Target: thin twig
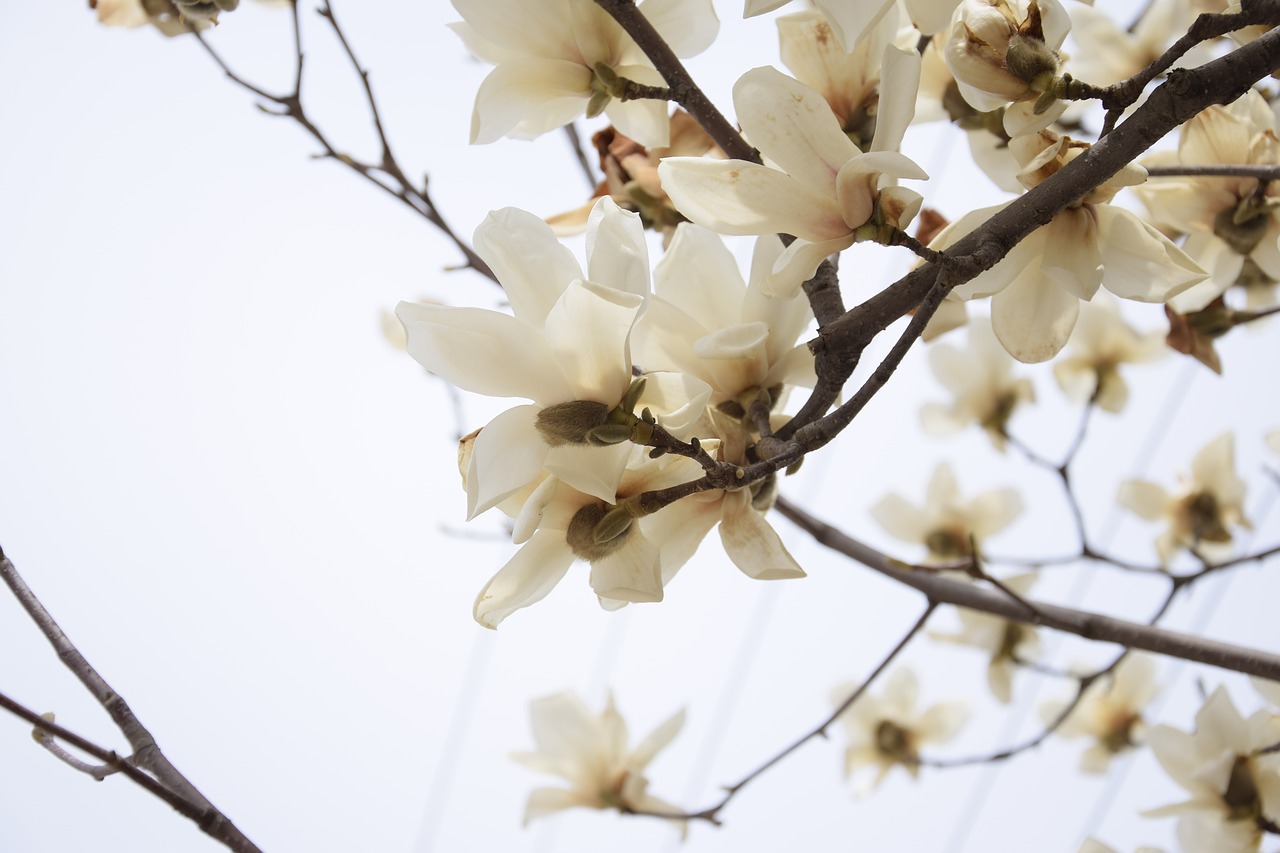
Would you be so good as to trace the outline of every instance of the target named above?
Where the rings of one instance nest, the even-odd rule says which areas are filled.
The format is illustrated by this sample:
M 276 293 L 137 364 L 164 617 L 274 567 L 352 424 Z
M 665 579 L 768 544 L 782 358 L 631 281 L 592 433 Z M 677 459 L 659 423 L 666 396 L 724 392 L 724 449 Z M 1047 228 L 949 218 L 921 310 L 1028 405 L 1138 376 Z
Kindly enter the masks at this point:
M 1146 167 L 1148 177 L 1206 177 L 1253 178 L 1263 181 L 1280 180 L 1280 166 L 1243 164 L 1211 164 L 1193 165 L 1150 166 Z
M 562 127 L 575 158 L 587 181 L 590 190 L 594 192 L 599 182 L 585 151 L 575 122 L 571 122 Z

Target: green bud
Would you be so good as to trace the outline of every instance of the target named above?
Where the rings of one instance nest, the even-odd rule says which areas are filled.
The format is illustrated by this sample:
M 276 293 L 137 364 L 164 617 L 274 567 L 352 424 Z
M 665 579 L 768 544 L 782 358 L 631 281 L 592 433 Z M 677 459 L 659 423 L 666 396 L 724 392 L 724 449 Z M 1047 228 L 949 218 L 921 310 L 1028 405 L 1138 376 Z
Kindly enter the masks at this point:
M 635 518 L 626 506 L 615 506 L 605 514 L 601 520 L 597 523 L 593 531 L 593 536 L 595 544 L 603 546 L 613 542 L 628 533 Z
M 599 443 L 591 441 L 590 435 L 596 429 L 607 423 L 609 408 L 604 404 L 592 401 L 573 401 L 549 406 L 539 411 L 536 417 L 535 425 L 539 433 L 548 444 L 554 447 L 569 444 Z
M 613 97 L 606 91 L 593 91 L 592 95 L 590 96 L 586 111 L 586 118 L 595 118 L 602 114 Z
M 585 505 L 574 515 L 566 532 L 566 542 L 577 557 L 589 561 L 595 561 L 611 554 L 626 541 L 632 522 L 630 514 L 623 510 L 621 520 L 617 515 L 618 508 L 600 502 Z
M 589 430 L 586 436 L 586 442 L 591 445 L 598 446 L 606 446 L 624 443 L 631 440 L 633 429 L 627 425 L 614 423 L 606 423 Z
M 618 406 L 618 409 L 628 414 L 632 414 L 641 397 L 646 385 L 646 378 L 642 376 L 633 380 Z
M 1252 199 L 1244 199 L 1237 207 L 1223 209 L 1215 216 L 1213 233 L 1224 241 L 1238 254 L 1248 256 L 1259 244 L 1270 225 L 1270 218 L 1263 213 L 1267 212 L 1250 203 Z

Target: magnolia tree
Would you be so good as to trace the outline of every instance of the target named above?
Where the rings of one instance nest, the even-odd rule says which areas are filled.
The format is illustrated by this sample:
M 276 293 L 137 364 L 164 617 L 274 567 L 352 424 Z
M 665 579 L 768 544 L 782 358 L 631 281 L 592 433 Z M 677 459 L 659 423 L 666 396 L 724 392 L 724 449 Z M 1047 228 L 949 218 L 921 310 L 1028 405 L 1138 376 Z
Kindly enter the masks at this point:
M 278 599 L 330 584 L 374 612 L 466 612 L 501 635 L 513 631 L 529 661 L 596 651 L 591 677 L 552 683 L 539 663 L 518 674 L 508 726 L 482 736 L 538 775 L 490 765 L 481 776 L 528 782 L 524 824 L 573 808 L 619 812 L 628 820 L 593 828 L 615 840 L 653 827 L 693 844 L 753 845 L 733 824 L 823 827 L 813 845 L 874 821 L 867 797 L 898 797 L 897 832 L 870 840 L 875 849 L 962 849 L 964 812 L 1089 811 L 1049 780 L 1110 775 L 1109 802 L 1134 763 L 1155 768 L 1127 788 L 1150 821 L 1125 821 L 1123 850 L 1145 841 L 1192 852 L 1270 850 L 1280 832 L 1280 662 L 1273 625 L 1275 525 L 1268 525 L 1280 448 L 1269 322 L 1280 282 L 1280 1 L 1157 0 L 1119 11 L 1066 0 L 922 0 L 711 5 L 710 0 L 454 0 L 447 61 L 462 70 L 424 90 L 419 139 L 393 137 L 399 119 L 368 70 L 410 48 L 401 41 L 370 57 L 338 8 L 287 2 L 237 10 L 237 0 L 95 0 L 113 52 L 144 39 L 231 111 L 245 98 L 295 128 L 364 195 L 307 199 L 347 223 L 353 272 L 293 302 L 288 316 L 338 337 L 371 327 L 377 298 L 358 316 L 324 310 L 381 274 L 400 292 L 377 356 L 419 366 L 400 386 L 425 399 L 401 446 L 377 429 L 300 445 L 314 474 L 295 491 L 323 490 L 334 469 L 361 466 L 371 435 L 430 511 L 476 523 L 423 531 L 410 559 L 375 541 L 379 528 L 343 511 L 228 581 L 235 589 L 183 605 L 196 633 L 214 602 L 233 661 Z M 296 814 L 248 779 L 284 737 L 324 754 L 328 738 L 253 703 L 329 655 L 376 659 L 341 608 L 322 617 L 326 639 L 271 640 L 272 687 L 245 686 L 250 747 L 220 752 L 224 795 L 190 781 L 145 725 L 179 731 L 196 713 L 175 704 L 162 724 L 130 709 L 111 674 L 118 664 L 50 612 L 84 601 L 21 530 L 8 529 L 0 571 L 29 622 L 9 624 L 32 670 L 52 666 L 31 641 L 39 630 L 116 727 L 94 729 L 41 695 L 0 694 L 49 754 L 90 778 L 125 777 L 231 850 L 299 849 L 288 824 L 342 822 Z M 329 670 L 324 691 L 296 690 L 295 721 L 342 693 L 359 692 L 359 750 L 392 751 L 443 715 L 384 716 L 378 699 L 402 676 L 373 664 L 355 681 Z M 416 697 L 455 703 L 451 724 L 408 761 L 446 790 L 485 693 L 475 686 Z M 198 267 L 219 239 L 217 219 L 194 206 L 130 224 L 140 240 L 176 242 Z M 384 241 L 349 205 L 395 199 L 397 222 L 432 230 L 410 273 L 379 259 Z M 254 294 L 289 285 L 292 251 L 333 259 L 323 241 L 303 241 L 256 268 L 232 254 L 217 276 L 252 280 Z M 1108 851 L 1077 818 L 1036 835 L 996 833 L 986 847 Z M 187 296 L 176 274 L 158 322 L 197 336 L 218 321 Z M 283 347 L 253 369 L 324 388 L 333 369 Z M 991 787 L 989 769 L 1029 765 L 1037 803 L 961 796 Z M 1202 591 L 1243 577 L 1257 583 L 1209 639 Z M 409 666 L 429 674 L 463 635 L 461 626 L 413 638 Z M 331 91 L 357 98 L 375 133 L 370 147 L 325 112 Z M 282 430 L 294 436 L 361 401 L 323 392 Z M 361 564 L 311 572 L 327 542 L 350 525 Z M 387 835 L 337 833 L 308 840 L 307 849 L 398 849 Z M 195 384 L 210 406 L 279 413 L 297 408 Z M 143 151 L 178 118 L 158 104 L 124 138 Z M 200 129 L 174 182 L 197 182 L 216 157 Z M 128 619 L 113 603 L 104 624 L 139 627 L 185 592 L 163 591 Z M 640 633 L 636 690 L 618 661 L 629 619 Z M 268 177 L 235 184 L 235 212 L 267 203 Z M 684 795 L 657 768 L 680 748 L 690 753 Z M 216 527 L 258 489 L 245 480 L 211 511 Z M 351 824 L 391 822 L 398 803 L 380 794 Z M 416 145 L 436 155 L 430 184 L 397 155 Z M 466 153 L 467 114 L 442 119 L 443 89 L 472 102 Z M 358 778 L 364 765 L 331 755 L 321 775 Z M 491 823 L 519 824 L 518 806 L 480 802 Z M 770 632 L 772 602 L 789 595 L 798 616 Z M 583 617 L 596 633 L 566 642 L 555 623 Z M 1170 421 L 1183 426 L 1182 456 L 1161 447 Z M 439 815 L 417 829 L 417 850 L 437 842 Z M 264 317 L 253 335 L 284 335 L 285 315 Z M 122 650 L 146 672 L 161 648 Z M 187 692 L 209 662 L 177 665 Z M 634 703 L 654 712 L 630 730 L 623 714 Z M 242 327 L 219 344 L 230 360 L 243 345 Z M 854 800 L 817 768 L 842 768 Z M 77 530 L 75 511 L 37 506 Z M 88 537 L 104 561 L 122 546 Z M 697 719 L 701 747 L 677 739 Z M 16 415 L 24 436 L 50 425 Z M 360 22 L 395 29 L 398 12 Z M 299 230 L 275 221 L 266 243 Z M 182 617 L 160 629 L 181 645 Z M 27 812 L 20 790 L 4 806 Z

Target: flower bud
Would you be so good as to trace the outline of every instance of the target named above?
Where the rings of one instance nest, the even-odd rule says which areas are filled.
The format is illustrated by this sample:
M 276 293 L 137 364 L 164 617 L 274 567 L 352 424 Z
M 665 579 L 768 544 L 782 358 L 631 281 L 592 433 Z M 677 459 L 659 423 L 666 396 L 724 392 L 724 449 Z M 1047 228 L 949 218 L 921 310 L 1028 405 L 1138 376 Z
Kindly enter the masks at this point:
M 1031 86 L 1034 90 L 1043 92 L 1049 88 L 1044 81 L 1051 82 L 1057 71 L 1059 62 L 1057 54 L 1039 39 L 1016 33 L 1009 40 L 1008 47 L 1005 54 L 1005 64 L 1011 74 Z
M 626 541 L 631 530 L 633 517 L 627 509 L 622 507 L 610 507 L 602 502 L 586 504 L 574 514 L 566 532 L 566 541 L 573 553 L 580 558 L 589 561 L 595 561 L 611 554 Z
M 591 440 L 591 432 L 607 423 L 609 407 L 604 404 L 592 401 L 572 401 L 548 406 L 539 411 L 535 420 L 535 427 L 546 442 L 553 447 L 569 444 L 612 443 L 617 442 L 596 442 Z
M 1214 218 L 1213 233 L 1228 244 L 1232 250 L 1241 255 L 1250 255 L 1262 240 L 1270 225 L 1270 217 L 1263 214 L 1270 213 L 1266 209 L 1250 204 L 1251 199 L 1245 199 L 1238 206 L 1221 210 Z

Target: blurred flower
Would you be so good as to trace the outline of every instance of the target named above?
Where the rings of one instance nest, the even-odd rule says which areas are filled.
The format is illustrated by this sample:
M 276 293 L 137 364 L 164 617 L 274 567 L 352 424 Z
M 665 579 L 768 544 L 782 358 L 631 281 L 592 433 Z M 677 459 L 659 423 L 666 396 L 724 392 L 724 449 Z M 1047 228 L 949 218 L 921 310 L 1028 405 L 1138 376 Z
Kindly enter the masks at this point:
M 1184 314 L 1178 313 L 1170 303 L 1164 306 L 1169 328 L 1166 338 L 1167 346 L 1177 352 L 1189 355 L 1216 373 L 1221 374 L 1223 367 L 1214 342 L 1227 333 L 1234 326 L 1232 309 L 1227 308 L 1224 298 L 1219 296 L 1202 309 Z
M 1068 716 L 1055 732 L 1065 738 L 1089 737 L 1094 741 L 1081 756 L 1080 767 L 1083 773 L 1106 773 L 1113 757 L 1140 744 L 1143 740 L 1145 727 L 1143 711 L 1160 691 L 1155 679 L 1155 663 L 1150 657 L 1132 653 L 1121 661 L 1110 675 L 1093 681 Z M 1053 700 L 1041 704 L 1041 718 L 1050 726 L 1068 705 L 1065 701 Z
M 1059 49 L 1070 27 L 1070 19 L 1056 0 L 963 0 L 954 12 L 943 54 L 964 99 L 977 110 L 987 113 L 1012 103 L 1003 116 L 1004 127 L 1011 137 L 1034 132 L 1046 127 L 1060 115 L 1066 105 L 1054 102 L 1053 91 L 1059 77 Z
M 1158 224 L 1189 235 L 1184 246 L 1188 255 L 1210 272 L 1210 278 L 1170 300 L 1181 314 L 1201 310 L 1235 283 L 1246 285 L 1252 307 L 1273 302 L 1274 285 L 1280 278 L 1280 182 L 1243 178 L 1185 176 L 1155 179 L 1137 190 Z M 1183 125 L 1177 151 L 1157 154 L 1144 160 L 1148 165 L 1255 165 L 1274 166 L 1280 164 L 1280 142 L 1276 135 L 1276 120 L 1264 97 L 1253 89 L 1228 106 L 1211 106 Z
M 1256 752 L 1280 740 L 1280 721 L 1261 709 L 1246 720 L 1239 714 L 1224 688 L 1218 687 L 1197 713 L 1195 732 L 1187 733 L 1163 724 L 1153 727 L 1147 739 L 1154 755 L 1171 778 L 1191 794 L 1190 800 L 1144 812 L 1147 817 L 1179 815 L 1178 836 L 1184 853 L 1245 853 L 1257 850 L 1263 833 L 1259 821 L 1280 822 L 1280 755 Z
M 852 2 L 845 0 L 814 0 L 814 4 L 828 22 L 830 28 L 845 51 L 854 51 L 874 28 L 880 25 L 884 18 L 895 14 L 896 0 L 859 0 Z M 902 5 L 913 26 L 926 36 L 944 29 L 958 0 L 904 0 Z M 786 6 L 792 0 L 745 0 L 744 17 L 748 18 Z
M 480 0 L 452 0 L 465 21 L 451 26 L 475 56 L 496 66 L 479 87 L 472 119 L 471 142 L 489 143 L 504 135 L 527 140 L 568 123 L 586 112 L 589 118 L 603 112 L 621 132 L 647 146 L 665 146 L 668 141 L 667 101 L 652 99 L 622 100 L 616 88 L 621 79 L 660 87 L 666 83 L 623 28 L 593 0 L 532 0 L 511 4 Z M 716 37 L 719 24 L 709 0 L 647 0 L 638 7 L 678 56 L 690 57 L 706 49 Z
M 844 769 L 846 777 L 853 777 L 862 767 L 875 767 L 874 777 L 860 779 L 856 787 L 859 794 L 864 794 L 878 786 L 893 766 L 901 766 L 914 778 L 919 774 L 919 747 L 929 744 L 942 744 L 953 738 L 969 716 L 966 704 L 956 701 L 937 704 L 922 712 L 915 710 L 919 692 L 918 680 L 912 670 L 900 667 L 888 675 L 882 695 L 877 697 L 864 692 L 840 717 L 848 742 L 845 752 Z M 834 704 L 842 704 L 857 688 L 852 684 L 844 684 L 831 694 Z
M 217 23 L 217 15 L 222 11 L 232 11 L 238 6 L 238 0 L 219 0 L 215 2 L 202 2 L 198 0 L 90 0 L 90 7 L 96 10 L 99 22 L 108 26 L 137 27 L 152 24 L 165 35 L 170 37 L 185 34 Z
M 1068 4 L 1067 10 L 1070 17 L 1073 48 L 1067 66 L 1073 77 L 1096 86 L 1112 85 L 1135 75 L 1157 60 L 1176 39 L 1183 35 L 1197 14 L 1191 7 L 1191 0 L 1152 0 L 1145 8 L 1137 21 L 1127 29 L 1116 22 L 1113 9 L 1105 10 L 1083 2 Z M 1210 57 L 1208 46 L 1203 44 L 1194 47 L 1176 63 L 1174 67 L 1195 67 Z
M 653 758 L 676 737 L 684 723 L 684 711 L 679 711 L 633 748 L 629 748 L 626 722 L 615 708 L 612 694 L 608 697 L 604 710 L 595 716 L 574 693 L 566 692 L 535 700 L 531 705 L 531 720 L 537 752 L 513 753 L 512 759 L 528 768 L 559 777 L 569 783 L 569 789 L 548 787 L 535 789 L 528 798 L 524 819 L 525 823 L 568 808 L 578 807 L 677 814 L 679 809 L 649 794 L 644 771 Z
M 1114 848 L 1091 837 L 1087 837 L 1082 842 L 1077 853 L 1118 853 Z M 1160 848 L 1144 845 L 1136 848 L 1135 853 L 1164 853 Z
M 989 688 L 997 700 L 1005 704 L 1010 703 L 1012 692 L 1012 673 L 1018 662 L 1032 659 L 1039 653 L 1040 637 L 1031 626 L 989 614 L 959 607 L 956 612 L 962 626 L 960 633 L 929 632 L 937 640 L 975 647 L 987 652 L 990 656 L 987 673 Z M 1002 583 L 1018 595 L 1025 595 L 1036 580 L 1035 574 L 1024 574 L 1002 579 Z
M 1128 388 L 1118 369 L 1121 364 L 1146 362 L 1161 357 L 1167 350 L 1162 332 L 1156 330 L 1140 336 L 1125 322 L 1115 301 L 1107 296 L 1099 295 L 1091 302 L 1083 304 L 1080 318 L 1069 340 L 1067 356 L 1054 364 L 1054 375 L 1066 396 L 1077 404 L 1094 403 L 1106 411 L 1119 413 L 1128 400 Z
M 892 184 L 899 178 L 927 178 L 914 161 L 895 151 L 912 115 L 919 64 L 917 55 L 887 47 L 881 99 L 878 106 L 876 134 L 869 153 L 864 153 L 848 138 L 821 94 L 770 67 L 755 68 L 742 76 L 734 86 L 734 103 L 745 134 L 777 168 L 741 160 L 666 158 L 658 168 L 665 188 L 684 216 L 721 234 L 740 235 L 790 234 L 798 238 L 781 253 L 765 291 L 781 297 L 792 297 L 828 255 L 845 249 L 859 239 L 877 239 L 881 229 L 906 227 L 919 207 L 921 196 Z
M 1234 470 L 1234 436 L 1229 431 L 1213 440 L 1198 452 L 1192 461 L 1190 478 L 1173 495 L 1157 484 L 1141 480 L 1128 480 L 1120 484 L 1117 501 L 1147 521 L 1167 521 L 1168 529 L 1156 539 L 1156 548 L 1163 565 L 1167 566 L 1179 550 L 1190 547 L 1208 560 L 1224 559 L 1232 553 L 1232 526 L 1250 527 L 1242 511 L 1246 485 Z
M 995 333 L 1010 354 L 1024 362 L 1046 362 L 1062 349 L 1076 324 L 1080 301 L 1090 301 L 1102 286 L 1118 297 L 1144 302 L 1164 302 L 1204 278 L 1206 273 L 1169 239 L 1129 211 L 1108 203 L 1122 187 L 1142 182 L 1146 173 L 1131 164 L 1029 235 L 993 267 L 952 291 L 961 299 L 992 298 L 992 323 Z M 1017 178 L 1031 190 L 1082 153 L 1090 146 L 1049 131 L 1014 138 L 1009 144 L 1023 167 Z M 1008 203 L 970 212 L 949 226 L 932 244 L 935 249 L 944 250 L 1006 207 Z
M 926 565 L 941 565 L 969 559 L 973 554 L 971 540 L 981 547 L 982 541 L 1006 528 L 1022 512 L 1022 502 L 1016 490 L 1009 488 L 987 491 L 970 500 L 962 498 L 949 464 L 943 463 L 938 465 L 929 483 L 924 507 L 917 507 L 894 492 L 883 498 L 870 511 L 873 518 L 892 536 L 906 542 L 921 544 L 927 548 Z
M 934 435 L 943 435 L 959 431 L 974 423 L 984 428 L 996 449 L 1004 450 L 1008 420 L 1020 404 L 1034 402 L 1034 391 L 1029 378 L 1013 376 L 1013 360 L 996 339 L 989 324 L 980 319 L 969 325 L 968 348 L 962 349 L 944 343 L 932 345 L 929 350 L 929 362 L 936 379 L 955 396 L 951 404 L 927 403 L 922 407 L 921 416 L 925 431 Z
M 1275 452 L 1280 453 L 1280 429 L 1268 433 L 1265 440 L 1269 448 Z

